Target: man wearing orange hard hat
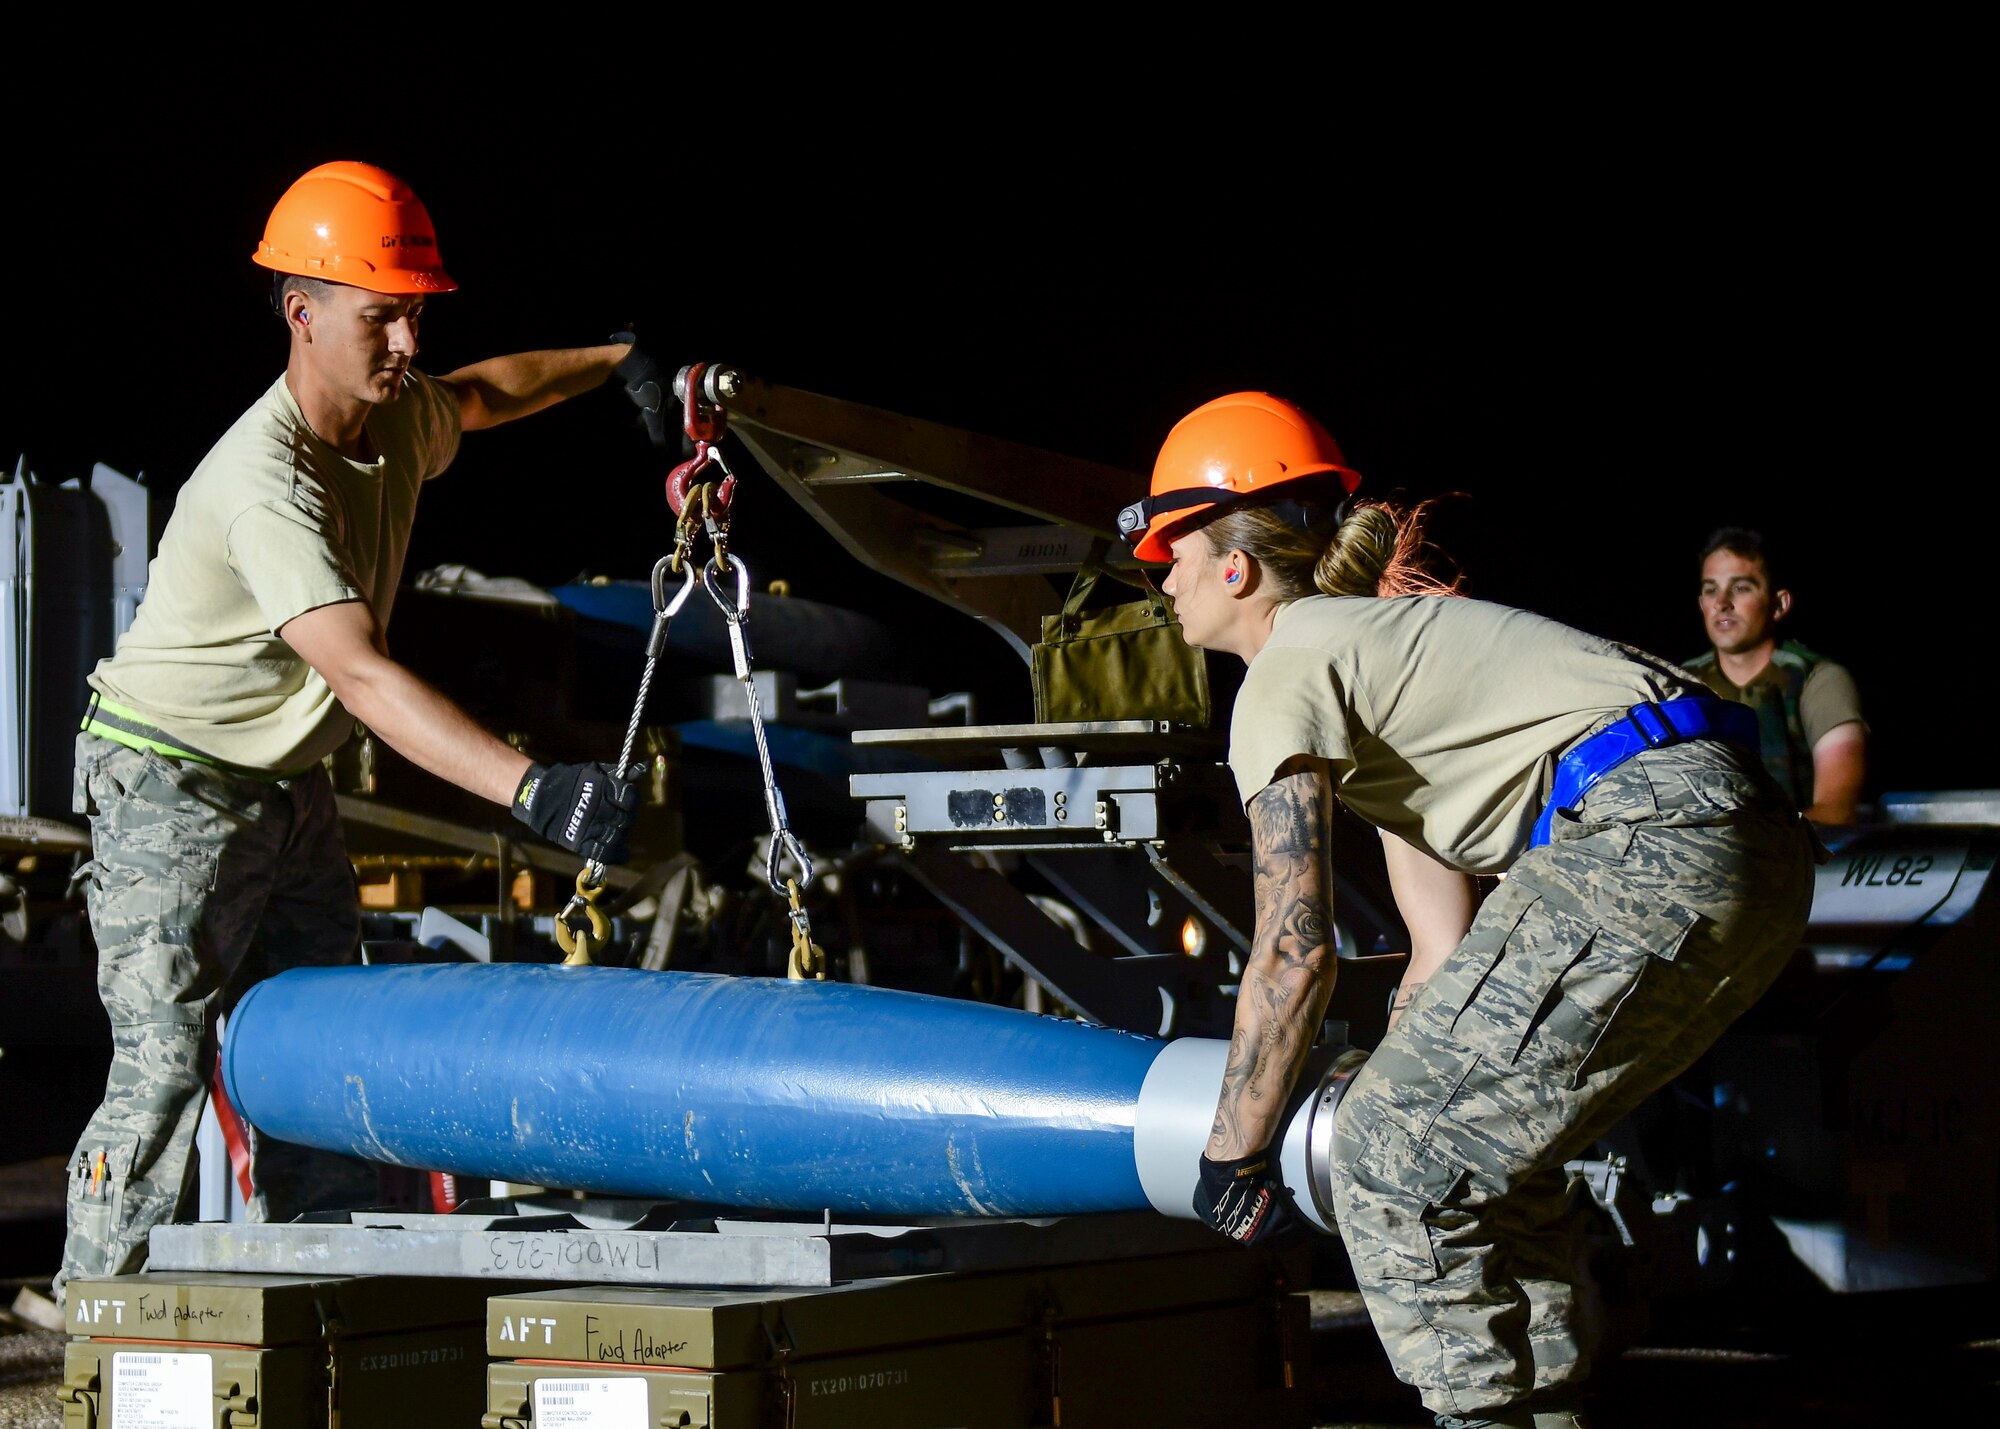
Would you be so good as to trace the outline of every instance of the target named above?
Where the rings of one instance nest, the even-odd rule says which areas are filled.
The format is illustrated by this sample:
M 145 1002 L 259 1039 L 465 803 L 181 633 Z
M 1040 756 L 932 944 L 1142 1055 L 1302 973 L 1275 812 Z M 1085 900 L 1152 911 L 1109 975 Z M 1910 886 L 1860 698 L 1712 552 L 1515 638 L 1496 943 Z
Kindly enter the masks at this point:
M 214 1059 L 217 1019 L 255 979 L 289 966 L 355 961 L 361 941 L 356 890 L 323 760 L 361 723 L 423 769 L 506 806 L 543 837 L 598 861 L 620 861 L 636 793 L 629 777 L 597 765 L 534 765 L 385 653 L 384 634 L 400 581 L 420 488 L 454 460 L 462 434 L 510 422 L 620 377 L 661 440 L 659 370 L 623 333 L 604 345 L 501 355 L 435 378 L 414 367 L 426 302 L 453 290 L 426 207 L 397 176 L 367 163 L 335 162 L 312 168 L 279 197 L 252 260 L 273 273 L 273 301 L 289 336 L 287 368 L 214 445 L 178 493 L 133 624 L 88 679 L 94 693 L 77 744 L 76 811 L 90 816 L 93 848 L 85 888 L 115 1049 L 105 1095 L 69 1165 L 68 1232 L 57 1296 L 73 1277 L 120 1275 L 143 1265 L 150 1227 L 186 1215 L 194 1189 L 192 1148 Z M 307 1184 L 342 1175 L 304 1150 L 269 1141 L 253 1150 L 253 1215 L 283 1220 L 309 1208 Z

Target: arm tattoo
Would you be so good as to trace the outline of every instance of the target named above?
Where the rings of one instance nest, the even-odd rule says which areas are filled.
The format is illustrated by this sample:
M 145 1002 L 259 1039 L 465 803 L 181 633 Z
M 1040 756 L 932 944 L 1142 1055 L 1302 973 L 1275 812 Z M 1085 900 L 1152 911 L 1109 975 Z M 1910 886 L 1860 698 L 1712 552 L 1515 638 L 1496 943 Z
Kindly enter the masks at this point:
M 1312 1043 L 1333 984 L 1335 968 L 1327 859 L 1331 834 L 1332 792 L 1324 772 L 1314 769 L 1277 780 L 1251 801 L 1256 930 L 1252 952 L 1238 989 L 1234 1028 L 1208 1153 L 1219 1160 L 1254 1153 L 1268 1143 Z

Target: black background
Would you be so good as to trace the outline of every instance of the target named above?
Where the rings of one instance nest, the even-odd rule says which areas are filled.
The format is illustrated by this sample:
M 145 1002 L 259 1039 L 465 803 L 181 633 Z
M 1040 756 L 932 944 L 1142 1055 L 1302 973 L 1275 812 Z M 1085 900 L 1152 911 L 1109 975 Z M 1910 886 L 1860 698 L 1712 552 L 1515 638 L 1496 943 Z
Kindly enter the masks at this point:
M 90 129 L 12 128 L 6 245 L 13 375 L 0 416 L 0 454 L 60 479 L 104 460 L 166 496 L 282 367 L 285 342 L 250 254 L 276 197 L 313 163 L 358 157 L 396 170 L 425 198 L 460 292 L 432 301 L 420 363 L 435 373 L 505 350 L 591 343 L 630 321 L 665 364 L 717 359 L 769 380 L 1147 471 L 1172 421 L 1209 396 L 1255 386 L 1290 395 L 1328 424 L 1373 493 L 1458 493 L 1436 525 L 1476 595 L 1524 606 L 1677 659 L 1704 648 L 1694 597 L 1699 542 L 1717 524 L 1757 525 L 1782 551 L 1798 601 L 1793 633 L 1855 670 L 1874 731 L 1869 791 L 2000 786 L 1981 698 L 1987 660 L 1990 450 L 1978 428 L 1988 382 L 1973 362 L 1988 283 L 1970 255 L 1971 172 L 1956 168 L 1944 95 L 1892 114 L 1847 102 L 1839 85 L 1767 92 L 1743 75 L 1730 109 L 1611 116 L 1543 94 L 1534 116 L 1408 107 L 1346 122 L 1335 112 L 1217 134 L 1125 110 L 1083 119 L 983 90 L 944 111 L 909 102 L 768 105 L 737 114 L 668 89 L 603 124 L 534 97 L 410 82 L 434 123 L 383 123 L 383 105 L 327 105 L 307 123 L 186 118 L 162 94 Z M 426 492 L 405 576 L 447 560 L 549 584 L 588 574 L 641 578 L 669 542 L 661 470 L 622 395 L 609 387 L 518 425 L 469 437 L 454 469 Z M 904 621 L 934 663 L 933 691 L 979 688 L 987 718 L 1026 714 L 1027 677 L 994 636 L 854 564 L 776 489 L 751 481 L 738 503 L 737 548 L 799 594 Z

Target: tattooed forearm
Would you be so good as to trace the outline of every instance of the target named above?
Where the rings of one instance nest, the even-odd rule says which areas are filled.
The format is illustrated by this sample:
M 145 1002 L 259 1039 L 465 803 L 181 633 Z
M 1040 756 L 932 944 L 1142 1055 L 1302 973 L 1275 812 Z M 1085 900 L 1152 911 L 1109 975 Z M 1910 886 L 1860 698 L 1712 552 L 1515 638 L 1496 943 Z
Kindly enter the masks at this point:
M 1235 1109 L 1248 1095 L 1249 1084 L 1257 1066 L 1255 1051 L 1240 1024 L 1232 1034 L 1229 1055 L 1225 1066 L 1222 1089 L 1216 1117 L 1211 1129 L 1211 1153 L 1219 1158 L 1239 1154 L 1234 1152 L 1216 1153 L 1212 1149 L 1217 1140 L 1236 1140 L 1236 1124 Z
M 1316 851 L 1309 854 L 1274 854 L 1256 857 L 1255 884 L 1258 946 L 1267 946 L 1286 964 L 1299 965 L 1327 946 L 1330 915 L 1324 890 L 1323 855 Z
M 1331 793 L 1324 775 L 1317 771 L 1305 771 L 1277 779 L 1251 800 L 1247 811 L 1252 824 L 1253 848 L 1262 854 L 1323 854 L 1330 838 Z
M 1315 769 L 1279 779 L 1250 802 L 1257 925 L 1252 952 L 1238 989 L 1234 1031 L 1207 1153 L 1218 1160 L 1251 1154 L 1269 1143 L 1317 1030 L 1334 981 L 1329 875 L 1325 862 L 1330 842 L 1332 792 L 1326 776 Z

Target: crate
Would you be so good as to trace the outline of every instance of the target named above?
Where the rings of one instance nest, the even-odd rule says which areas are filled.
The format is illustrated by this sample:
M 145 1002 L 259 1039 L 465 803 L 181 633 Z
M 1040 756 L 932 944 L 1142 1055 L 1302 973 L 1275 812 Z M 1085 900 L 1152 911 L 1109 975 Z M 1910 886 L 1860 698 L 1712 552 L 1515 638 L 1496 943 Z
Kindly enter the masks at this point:
M 66 1429 L 108 1429 L 124 1422 L 176 1429 L 225 1429 L 229 1426 L 413 1426 L 475 1423 L 484 1398 L 484 1313 L 491 1282 L 407 1277 L 325 1277 L 189 1272 L 144 1272 L 128 1276 L 73 1280 L 67 1288 L 65 1314 L 71 1332 L 60 1391 Z
M 495 1296 L 488 1303 L 486 1429 L 652 1429 L 665 1424 L 700 1429 L 898 1429 L 948 1425 L 1015 1429 L 1059 1423 L 1069 1429 L 1248 1422 L 1302 1427 L 1308 1420 L 1306 1299 L 1286 1287 L 1304 1282 L 1272 1256 L 1222 1249 L 1039 1269 L 860 1280 L 829 1288 L 720 1291 L 591 1286 Z

